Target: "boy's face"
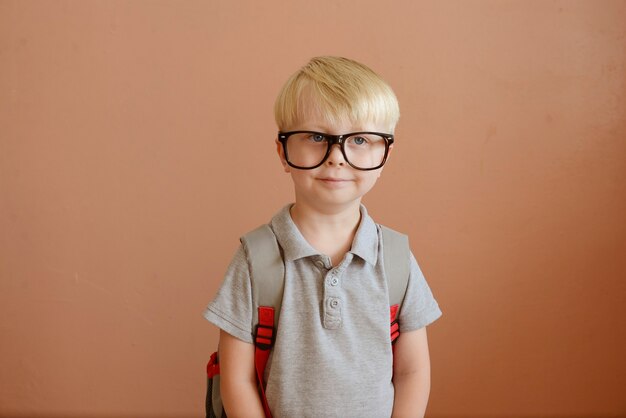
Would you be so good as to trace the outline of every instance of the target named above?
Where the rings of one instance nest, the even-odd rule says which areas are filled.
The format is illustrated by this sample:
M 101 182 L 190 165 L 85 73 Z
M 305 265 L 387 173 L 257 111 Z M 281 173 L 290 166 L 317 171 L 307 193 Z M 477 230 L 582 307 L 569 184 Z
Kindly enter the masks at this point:
M 362 197 L 373 187 L 380 176 L 383 168 L 367 171 L 359 170 L 352 167 L 346 162 L 339 145 L 333 145 L 330 154 L 321 166 L 307 170 L 297 169 L 287 165 L 282 144 L 276 140 L 277 150 L 285 171 L 291 175 L 295 191 L 296 202 L 317 208 L 321 211 L 327 211 L 340 210 L 360 203 Z M 387 128 L 373 123 L 367 123 L 356 125 L 349 121 L 345 121 L 331 126 L 316 112 L 312 112 L 306 121 L 299 122 L 289 127 L 288 131 L 307 130 L 336 135 L 364 131 L 389 133 Z

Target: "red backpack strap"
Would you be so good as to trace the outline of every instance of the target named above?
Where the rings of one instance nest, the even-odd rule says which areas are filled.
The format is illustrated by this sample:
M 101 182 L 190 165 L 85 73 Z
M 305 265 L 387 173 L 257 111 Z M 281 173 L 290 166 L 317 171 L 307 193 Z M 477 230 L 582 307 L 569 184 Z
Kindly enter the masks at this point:
M 255 366 L 264 410 L 266 418 L 272 418 L 265 392 L 264 374 L 271 350 L 275 340 L 274 318 L 275 312 L 273 307 L 258 306 L 258 315 L 259 321 L 256 327 L 255 334 Z
M 283 294 L 285 273 L 284 264 L 279 246 L 275 236 L 269 225 L 263 225 L 244 235 L 241 239 L 249 263 L 250 275 L 252 286 L 252 302 L 255 307 L 270 306 L 274 308 L 274 325 L 277 326 L 280 313 Z M 253 313 L 252 324 L 260 324 L 257 308 Z
M 278 324 L 284 287 L 284 264 L 279 246 L 273 231 L 269 225 L 263 225 L 244 235 L 241 239 L 249 262 L 250 274 L 252 285 L 252 297 L 253 305 L 257 307 L 254 311 L 252 324 L 255 324 L 255 367 L 264 410 L 266 418 L 272 418 L 265 393 L 264 375 L 268 360 L 275 341 L 276 328 Z
M 390 334 L 391 344 L 394 345 L 398 338 L 400 334 L 400 330 L 399 326 L 398 317 L 399 305 L 398 304 L 390 306 Z
M 215 376 L 220 374 L 220 366 L 218 360 L 218 354 L 219 353 L 215 352 L 210 356 L 210 359 L 207 365 L 207 376 L 209 379 L 214 377 Z
M 387 280 L 389 294 L 390 312 L 390 338 L 393 350 L 395 351 L 395 343 L 400 335 L 399 312 L 405 296 L 410 272 L 410 248 L 407 236 L 384 226 L 380 225 L 381 234 L 383 243 L 383 259 L 385 275 Z

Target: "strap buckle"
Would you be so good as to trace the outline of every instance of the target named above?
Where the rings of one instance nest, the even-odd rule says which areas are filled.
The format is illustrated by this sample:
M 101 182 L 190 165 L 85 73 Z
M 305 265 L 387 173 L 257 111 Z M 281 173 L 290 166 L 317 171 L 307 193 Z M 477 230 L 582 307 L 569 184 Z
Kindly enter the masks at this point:
M 275 340 L 274 327 L 260 324 L 257 324 L 255 334 L 255 346 L 262 350 L 269 350 L 273 347 Z

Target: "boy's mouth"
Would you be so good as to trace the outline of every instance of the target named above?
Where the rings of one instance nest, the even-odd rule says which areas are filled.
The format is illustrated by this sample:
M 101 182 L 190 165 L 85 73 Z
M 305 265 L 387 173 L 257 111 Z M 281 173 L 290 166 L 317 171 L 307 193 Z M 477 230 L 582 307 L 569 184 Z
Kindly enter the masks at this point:
M 344 182 L 351 181 L 348 179 L 337 178 L 329 177 L 322 177 L 324 178 L 319 178 L 319 180 L 327 182 Z
M 317 179 L 326 187 L 333 188 L 342 188 L 348 185 L 351 181 L 350 179 L 337 178 L 331 177 L 321 177 Z

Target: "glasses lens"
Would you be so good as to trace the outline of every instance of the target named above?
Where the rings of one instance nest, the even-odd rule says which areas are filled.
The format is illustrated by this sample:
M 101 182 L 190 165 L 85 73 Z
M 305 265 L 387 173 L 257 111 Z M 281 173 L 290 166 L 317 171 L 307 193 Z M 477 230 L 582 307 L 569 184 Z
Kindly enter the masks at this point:
M 320 163 L 326 154 L 328 147 L 328 143 L 325 137 L 322 135 L 314 133 L 296 133 L 289 136 L 286 145 L 289 162 L 297 166 L 306 168 L 309 167 L 314 167 Z
M 368 169 L 380 166 L 385 158 L 387 143 L 384 136 L 373 134 L 356 134 L 346 138 L 344 145 L 345 155 L 350 164 L 358 168 L 364 169 Z

